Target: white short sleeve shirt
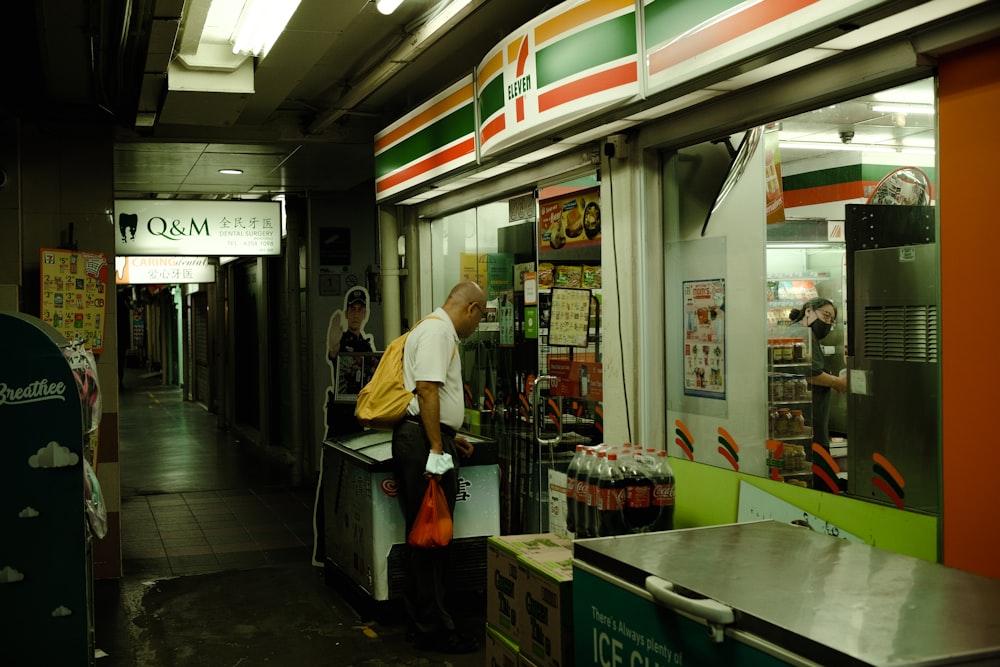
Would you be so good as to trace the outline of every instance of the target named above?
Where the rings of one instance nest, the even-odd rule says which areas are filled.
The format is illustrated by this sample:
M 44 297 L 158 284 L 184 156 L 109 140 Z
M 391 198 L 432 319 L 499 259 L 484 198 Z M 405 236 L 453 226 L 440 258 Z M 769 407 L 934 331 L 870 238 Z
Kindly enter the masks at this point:
M 406 340 L 403 353 L 403 378 L 406 389 L 413 391 L 418 381 L 439 383 L 440 413 L 441 423 L 458 430 L 464 421 L 464 406 L 461 361 L 457 348 L 459 339 L 451 319 L 442 308 L 438 308 L 411 331 Z M 411 415 L 419 414 L 418 400 L 415 395 L 406 411 Z

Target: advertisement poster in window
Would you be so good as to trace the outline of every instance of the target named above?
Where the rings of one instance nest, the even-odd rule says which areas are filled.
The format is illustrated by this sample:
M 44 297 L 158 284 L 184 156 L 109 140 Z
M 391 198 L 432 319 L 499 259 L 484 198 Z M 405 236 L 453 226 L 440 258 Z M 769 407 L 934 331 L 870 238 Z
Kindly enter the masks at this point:
M 98 355 L 103 352 L 107 305 L 108 267 L 107 257 L 104 253 L 41 248 L 41 300 L 40 307 L 41 319 L 55 328 L 70 342 L 82 340 L 86 349 Z
M 725 324 L 725 279 L 696 280 L 683 282 L 684 310 L 684 395 L 721 399 L 725 399 L 726 393 L 725 371 L 726 365 Z
M 599 196 L 599 188 L 590 188 L 567 195 L 550 198 L 539 202 L 539 252 L 559 250 L 565 247 L 578 247 L 599 245 L 601 240 L 601 212 Z

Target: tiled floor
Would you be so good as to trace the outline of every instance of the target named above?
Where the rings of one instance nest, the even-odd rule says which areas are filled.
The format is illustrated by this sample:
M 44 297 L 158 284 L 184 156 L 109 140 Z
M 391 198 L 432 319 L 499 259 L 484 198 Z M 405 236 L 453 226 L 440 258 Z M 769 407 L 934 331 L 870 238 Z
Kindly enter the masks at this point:
M 300 495 L 279 490 L 230 489 L 133 497 L 123 501 L 123 523 L 126 527 L 123 537 L 124 568 L 131 574 L 160 575 L 183 575 L 237 568 L 258 567 L 307 559 L 311 556 L 312 536 L 309 509 Z
M 289 471 L 263 460 L 225 430 L 218 429 L 216 417 L 197 404 L 183 401 L 180 389 L 153 385 L 153 379 L 130 373 L 120 400 L 123 578 L 95 581 L 95 632 L 99 667 L 306 665 L 412 665 L 470 667 L 485 664 L 485 652 L 453 656 L 416 651 L 406 640 L 395 603 L 375 615 L 349 593 L 330 586 L 324 569 L 313 564 L 312 481 L 298 487 L 288 485 Z M 462 603 L 460 628 L 485 640 L 483 600 Z
M 121 393 L 120 423 L 121 438 L 123 567 L 127 574 L 151 576 L 175 576 L 312 559 L 312 489 L 291 489 L 279 483 L 291 474 L 263 461 L 226 431 L 217 428 L 217 417 L 196 403 L 184 401 L 179 388 L 151 385 L 137 373 L 125 381 L 134 388 Z

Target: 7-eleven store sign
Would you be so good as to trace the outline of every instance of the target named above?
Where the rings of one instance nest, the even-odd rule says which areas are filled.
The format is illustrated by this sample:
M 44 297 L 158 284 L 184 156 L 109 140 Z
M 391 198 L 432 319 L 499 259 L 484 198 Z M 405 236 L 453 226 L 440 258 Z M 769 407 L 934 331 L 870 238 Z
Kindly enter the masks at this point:
M 627 0 L 602 0 L 580 3 L 569 8 L 560 7 L 543 14 L 495 48 L 480 64 L 476 74 L 479 113 L 480 155 L 486 156 L 523 141 L 548 133 L 576 122 L 583 116 L 592 115 L 640 95 L 634 2 Z

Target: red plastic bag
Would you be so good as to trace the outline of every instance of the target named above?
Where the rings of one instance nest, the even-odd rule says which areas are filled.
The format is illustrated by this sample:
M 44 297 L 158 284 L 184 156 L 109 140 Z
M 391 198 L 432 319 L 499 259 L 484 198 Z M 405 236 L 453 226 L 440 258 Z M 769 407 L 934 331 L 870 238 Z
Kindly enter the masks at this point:
M 408 537 L 408 544 L 413 547 L 424 548 L 431 548 L 444 547 L 450 543 L 453 533 L 453 522 L 444 493 L 436 479 L 431 477 L 419 511 Z

